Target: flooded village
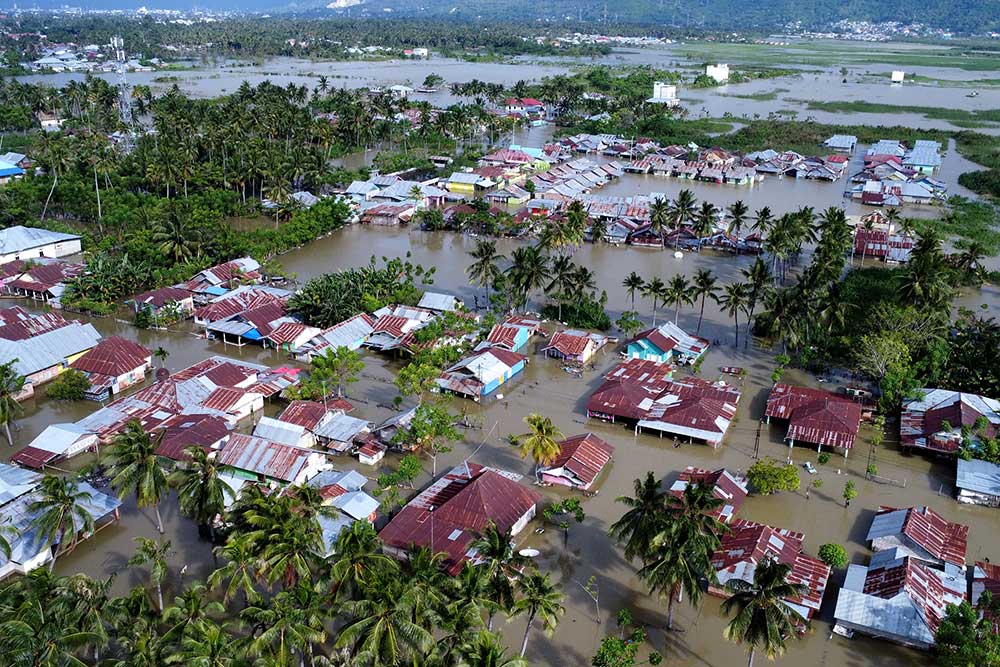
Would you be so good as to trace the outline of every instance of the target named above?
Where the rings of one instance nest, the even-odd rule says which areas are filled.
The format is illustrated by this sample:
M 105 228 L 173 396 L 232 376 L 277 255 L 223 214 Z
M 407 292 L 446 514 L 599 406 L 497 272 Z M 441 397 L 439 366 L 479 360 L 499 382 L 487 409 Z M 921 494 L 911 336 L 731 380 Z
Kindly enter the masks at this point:
M 158 88 L 141 116 L 153 132 L 107 136 L 119 166 L 92 157 L 59 159 L 46 142 L 0 154 L 0 193 L 8 218 L 0 232 L 0 361 L 14 378 L 2 405 L 10 442 L 0 470 L 0 514 L 11 527 L 0 575 L 16 581 L 33 571 L 109 579 L 107 595 L 126 596 L 138 586 L 150 600 L 126 610 L 153 617 L 203 581 L 205 599 L 224 599 L 240 531 L 279 533 L 261 508 L 285 502 L 316 524 L 307 567 L 258 559 L 249 589 L 231 597 L 265 607 L 321 569 L 350 561 L 361 574 L 382 554 L 403 564 L 383 595 L 410 598 L 404 580 L 420 581 L 419 546 L 439 555 L 429 569 L 461 583 L 492 563 L 485 543 L 493 526 L 516 568 L 498 570 L 514 599 L 529 600 L 525 580 L 550 590 L 557 609 L 487 599 L 468 626 L 442 624 L 389 659 L 358 639 L 356 598 L 374 580 L 331 573 L 317 599 L 335 609 L 311 638 L 281 656 L 255 644 L 268 621 L 242 612 L 237 636 L 267 664 L 419 664 L 434 642 L 453 647 L 452 664 L 480 665 L 454 637 L 498 633 L 507 652 L 533 665 L 645 664 L 726 666 L 746 662 L 752 643 L 726 640 L 730 597 L 776 563 L 791 592 L 776 597 L 785 623 L 777 664 L 930 665 L 947 608 L 1000 591 L 1000 541 L 992 530 L 1000 500 L 1000 396 L 971 391 L 992 381 L 948 358 L 996 360 L 997 350 L 975 348 L 1000 309 L 998 257 L 953 222 L 969 206 L 994 206 L 958 177 L 983 168 L 949 121 L 922 115 L 811 111 L 807 101 L 875 100 L 888 105 L 996 110 L 999 92 L 964 99 L 942 85 L 881 82 L 883 65 L 813 68 L 774 78 L 698 89 L 656 82 L 642 108 L 686 107 L 687 121 L 727 118 L 733 131 L 790 106 L 823 128 L 820 140 L 781 139 L 748 149 L 600 131 L 598 114 L 569 125 L 557 100 L 539 100 L 510 88 L 599 63 L 613 68 L 686 62 L 682 45 L 613 51 L 604 56 L 477 64 L 435 55 L 377 62 L 325 62 L 276 57 L 258 66 L 179 71 L 174 93 L 151 73 L 129 72 L 131 84 Z M 650 474 L 662 508 L 707 502 L 694 513 L 717 530 L 692 594 L 676 574 L 649 575 L 655 553 L 631 554 L 623 517 Z M 206 114 L 216 97 L 236 93 L 246 81 L 268 105 L 302 84 L 317 101 L 267 121 L 240 114 L 233 131 L 266 134 L 260 166 L 225 145 L 229 140 L 157 116 Z M 324 132 L 348 133 L 355 88 L 373 108 L 395 98 L 365 121 L 392 125 L 384 137 L 325 160 Z M 468 121 L 468 138 L 448 124 L 448 109 L 470 101 L 448 86 L 475 78 L 505 87 L 506 95 L 481 105 L 488 120 Z M 52 523 L 46 475 L 77 482 L 86 516 Z M 211 463 L 221 505 L 198 517 L 180 488 Z M 143 442 L 171 485 L 146 498 L 131 477 Z M 94 132 L 75 118 L 50 132 L 82 151 Z M 60 87 L 82 78 L 64 73 L 21 75 L 20 82 Z M 619 636 L 635 662 L 598 662 L 596 656 Z M 323 107 L 319 76 L 345 90 L 335 112 Z M 644 547 L 666 558 L 672 533 L 663 523 Z M 419 165 L 383 170 L 392 151 L 420 154 Z M 87 196 L 102 210 L 87 224 L 73 200 Z M 842 127 L 894 126 L 869 142 Z M 304 135 L 309 126 L 310 153 L 279 153 Z M 69 651 L 98 649 L 127 650 L 92 638 Z M 926 81 L 942 72 L 916 65 L 909 74 Z M 443 75 L 443 83 L 416 91 L 429 74 Z M 441 149 L 426 137 L 438 132 L 450 141 Z

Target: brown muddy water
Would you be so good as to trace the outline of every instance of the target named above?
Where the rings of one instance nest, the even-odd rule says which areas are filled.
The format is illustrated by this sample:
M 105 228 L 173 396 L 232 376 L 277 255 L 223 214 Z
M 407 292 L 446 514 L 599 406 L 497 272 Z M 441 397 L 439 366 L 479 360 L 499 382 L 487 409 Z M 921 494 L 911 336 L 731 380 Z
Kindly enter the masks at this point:
M 504 387 L 504 398 L 481 405 L 451 398 L 453 412 L 467 412 L 478 427 L 467 429 L 461 442 L 438 463 L 441 470 L 474 454 L 475 460 L 530 475 L 531 463 L 520 459 L 503 440 L 508 433 L 522 432 L 524 416 L 537 410 L 551 417 L 566 436 L 592 430 L 616 446 L 616 457 L 599 482 L 599 494 L 584 500 L 585 521 L 571 528 L 567 547 L 557 529 L 534 535 L 535 521 L 519 542 L 540 549 L 539 566 L 560 582 L 566 595 L 566 614 L 552 639 L 536 633 L 528 646 L 532 665 L 588 665 L 602 637 L 616 631 L 613 620 L 618 610 L 628 606 L 649 629 L 652 644 L 667 657 L 665 664 L 689 667 L 730 667 L 746 660 L 740 648 L 723 640 L 719 601 L 708 597 L 698 609 L 684 603 L 678 609 L 679 631 L 664 633 L 664 606 L 651 598 L 605 533 L 623 511 L 614 498 L 631 493 L 632 481 L 650 471 L 668 481 L 687 465 L 745 470 L 751 463 L 755 439 L 774 364 L 772 351 L 753 346 L 746 352 L 733 348 L 733 323 L 709 302 L 701 334 L 720 342 L 711 349 L 700 374 L 717 378 L 719 366 L 736 365 L 749 369 L 737 420 L 719 450 L 645 435 L 636 437 L 630 430 L 585 419 L 586 396 L 600 383 L 600 375 L 617 361 L 612 348 L 596 357 L 596 367 L 579 378 L 561 371 L 561 363 L 533 354 L 524 376 Z M 846 545 L 854 562 L 864 562 L 869 555 L 863 540 L 875 507 L 882 504 L 902 506 L 929 504 L 948 518 L 971 525 L 969 560 L 1000 557 L 1000 538 L 990 527 L 995 521 L 995 510 L 960 505 L 951 498 L 954 465 L 899 454 L 892 434 L 875 456 L 880 475 L 905 483 L 905 487 L 867 481 L 864 476 L 869 449 L 866 432 L 849 460 L 836 456 L 818 471 L 825 484 L 807 500 L 802 492 L 747 499 L 741 516 L 805 533 L 807 550 L 814 555 L 822 543 L 837 542 Z M 411 250 L 413 261 L 438 268 L 434 288 L 458 294 L 471 304 L 475 290 L 467 285 L 464 273 L 475 240 L 454 234 L 353 226 L 280 258 L 302 280 L 331 270 L 365 263 L 370 255 L 397 256 Z M 608 295 L 613 318 L 629 306 L 620 282 L 629 271 L 665 278 L 708 266 L 723 283 L 735 280 L 751 258 L 692 253 L 677 261 L 669 251 L 584 245 L 574 259 L 592 269 Z M 841 571 L 834 574 L 823 608 L 809 635 L 793 643 L 779 664 L 864 667 L 930 664 L 929 656 L 873 640 L 829 637 Z M 116 575 L 115 593 L 144 583 L 144 573 L 125 568 L 137 536 L 156 537 L 150 511 L 141 511 L 127 498 L 121 523 L 106 529 L 58 562 L 59 573 L 85 572 L 93 576 Z M 139 331 L 126 324 L 100 319 L 94 323 L 105 335 L 119 334 L 171 352 L 166 365 L 175 371 L 212 353 L 276 365 L 287 363 L 281 354 L 252 347 L 228 347 L 183 333 Z M 162 511 L 174 551 L 167 599 L 185 582 L 204 578 L 213 568 L 212 552 L 191 523 L 179 515 L 172 497 Z M 363 380 L 349 389 L 358 416 L 377 421 L 389 415 L 395 391 L 391 384 L 398 362 L 366 353 Z M 15 435 L 18 447 L 26 444 L 49 423 L 78 419 L 96 408 L 93 403 L 58 403 L 41 397 L 28 402 Z M 762 427 L 761 454 L 784 459 L 788 454 L 778 427 Z M 995 313 L 1000 295 L 993 288 L 964 295 L 960 303 L 975 308 L 986 302 Z M 855 480 L 860 496 L 846 509 L 839 496 L 847 479 Z M 581 586 L 594 576 L 599 593 L 601 623 L 597 624 L 594 603 Z M 678 322 L 692 332 L 697 324 L 696 306 L 682 310 Z M 501 624 L 511 646 L 518 645 L 522 623 Z M 816 452 L 798 447 L 792 453 L 795 462 L 816 461 Z M 787 380 L 819 386 L 815 379 L 790 371 Z M 516 243 L 500 240 L 499 250 L 508 255 Z M 639 300 L 636 307 L 648 318 L 651 304 Z M 562 492 L 544 488 L 546 498 L 557 499 Z M 674 316 L 670 309 L 662 308 L 658 318 Z M 343 459 L 343 467 L 358 467 L 354 460 Z M 361 470 L 374 479 L 379 470 Z M 75 459 L 70 466 L 79 467 L 87 460 Z M 804 485 L 811 477 L 799 468 Z

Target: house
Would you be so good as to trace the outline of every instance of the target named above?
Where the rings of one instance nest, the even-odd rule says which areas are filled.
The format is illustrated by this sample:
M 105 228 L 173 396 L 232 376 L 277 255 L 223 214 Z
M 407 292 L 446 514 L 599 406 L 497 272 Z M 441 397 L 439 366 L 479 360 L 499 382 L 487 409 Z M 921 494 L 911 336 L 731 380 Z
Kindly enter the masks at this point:
M 168 418 L 153 429 L 152 433 L 160 439 L 156 451 L 156 455 L 178 461 L 188 460 L 189 456 L 186 450 L 191 447 L 197 447 L 208 453 L 221 449 L 231 434 L 231 427 L 227 420 L 219 416 L 207 414 L 196 414 L 190 415 L 180 414 Z
M 961 503 L 984 505 L 994 507 L 1000 507 L 1000 465 L 977 459 L 966 460 L 957 456 L 956 487 L 957 500 Z
M 14 180 L 18 180 L 23 177 L 25 172 L 23 168 L 14 163 L 1 159 L 0 160 L 0 186 L 5 185 Z
M 718 584 L 709 584 L 708 593 L 720 597 L 728 597 L 730 593 L 725 586 L 730 580 L 738 579 L 752 584 L 756 567 L 764 562 L 775 561 L 791 566 L 786 582 L 805 585 L 807 591 L 800 597 L 783 599 L 784 603 L 808 621 L 818 614 L 831 572 L 831 568 L 818 559 L 803 553 L 804 534 L 744 520 L 738 518 L 730 526 L 730 531 L 722 537 L 721 545 L 712 556 L 711 564 L 716 573 Z
M 728 64 L 708 64 L 706 66 L 705 75 L 718 83 L 725 83 L 728 81 L 730 73 Z
M 17 307 L 0 310 L 0 364 L 16 360 L 14 364 L 15 370 L 26 378 L 26 384 L 35 386 L 51 380 L 68 368 L 75 360 L 97 345 L 101 337 L 91 323 L 85 324 L 75 320 L 67 321 L 56 313 L 32 314 Z
M 853 153 L 858 142 L 857 137 L 853 135 L 847 135 L 840 134 L 834 135 L 823 142 L 824 146 L 834 151 L 846 153 Z
M 88 400 L 101 401 L 109 399 L 127 388 L 145 380 L 146 373 L 152 366 L 152 352 L 143 346 L 130 340 L 117 336 L 113 336 L 99 342 L 96 346 L 71 363 L 70 367 L 85 374 L 90 383 L 85 395 Z
M 9 152 L 0 155 L 0 162 L 4 162 L 17 167 L 23 170 L 29 170 L 34 166 L 34 162 L 32 159 L 21 153 L 7 151 Z
M 11 458 L 12 462 L 27 468 L 41 469 L 45 466 L 70 457 L 88 450 L 97 451 L 98 438 L 76 424 L 70 423 L 49 424 L 31 443 L 14 454 Z
M 170 286 L 135 295 L 129 302 L 136 313 L 145 309 L 154 320 L 166 313 L 176 314 L 185 319 L 193 314 L 195 309 L 193 293 L 180 287 Z
M 961 448 L 965 439 L 973 449 L 978 441 L 977 422 L 984 426 L 985 437 L 996 437 L 1000 432 L 1000 401 L 973 394 L 937 388 L 916 389 L 919 398 L 904 401 L 901 411 L 900 428 L 900 445 L 905 450 L 921 449 L 938 454 L 955 455 Z
M 52 559 L 54 553 L 64 552 L 68 549 L 58 542 L 54 542 L 44 535 L 39 519 L 43 510 L 32 507 L 41 499 L 40 483 L 43 476 L 36 472 L 0 463 L 0 525 L 11 527 L 5 537 L 10 547 L 9 555 L 0 551 L 0 579 L 14 573 L 25 574 L 43 565 Z M 70 513 L 65 531 L 61 533 L 61 539 L 69 541 L 71 547 L 119 519 L 120 499 L 102 493 L 87 482 L 79 482 L 79 490 L 82 494 L 76 505 L 77 511 L 88 514 L 94 527 L 86 532 L 82 519 L 76 512 Z
M 316 429 L 336 415 L 352 411 L 354 407 L 350 402 L 342 398 L 329 398 L 323 401 L 297 400 L 291 401 L 287 407 L 279 414 L 278 419 L 284 423 L 298 425 L 315 435 Z
M 611 460 L 614 452 L 614 447 L 601 438 L 592 433 L 587 433 L 567 438 L 560 442 L 560 452 L 551 464 L 538 468 L 537 475 L 542 483 L 553 485 L 561 485 L 583 491 L 589 491 L 599 475 Z
M 567 330 L 554 333 L 548 344 L 540 350 L 545 356 L 583 364 L 588 362 L 606 344 L 611 341 L 610 337 L 597 333 L 591 333 L 579 330 Z
M 656 80 L 653 85 L 653 95 L 645 101 L 648 103 L 661 104 L 671 107 L 677 106 L 681 103 L 677 96 L 677 86 Z
M 458 575 L 466 561 L 478 562 L 474 543 L 491 523 L 502 533 L 509 531 L 512 536 L 518 535 L 535 515 L 541 495 L 518 482 L 522 475 L 466 461 L 448 472 L 411 500 L 379 533 L 385 553 L 403 559 L 414 547 L 428 547 L 433 553 L 444 553 L 442 567 L 450 576 Z
M 492 393 L 523 370 L 528 359 L 523 355 L 500 348 L 489 347 L 477 351 L 461 360 L 443 372 L 436 382 L 440 390 L 452 393 L 478 401 Z
M 834 616 L 836 623 L 834 632 L 851 637 L 854 632 L 925 650 L 931 649 L 935 642 L 935 634 L 948 605 L 957 605 L 966 599 L 967 583 L 964 574 L 936 570 L 920 560 L 891 549 L 874 554 L 869 565 L 850 564 L 843 587 L 839 592 Z
M 63 121 L 56 112 L 39 111 L 35 114 L 40 126 L 43 131 L 53 131 L 58 130 L 61 126 Z
M 471 172 L 453 172 L 447 181 L 445 186 L 449 192 L 476 197 L 482 195 L 487 190 L 495 185 L 495 182 L 478 174 Z
M 288 328 L 281 325 L 289 324 L 300 325 L 298 318 L 288 313 L 287 306 L 288 290 L 257 286 L 242 286 L 196 309 L 193 314 L 195 323 L 204 327 L 207 337 L 220 339 L 225 345 L 232 344 L 241 347 L 248 342 L 257 342 L 267 347 L 269 342 L 278 349 L 297 343 L 304 344 L 318 329 L 308 329 L 305 325 Z
M 948 571 L 953 569 L 964 572 L 969 529 L 966 525 L 950 522 L 927 506 L 898 509 L 881 506 L 876 513 L 866 538 L 870 542 L 873 551 L 896 550 L 900 556 L 909 556 L 929 564 L 933 567 Z
M 312 430 L 316 437 L 318 446 L 334 452 L 341 453 L 354 449 L 359 438 L 370 432 L 373 424 L 368 421 L 350 416 L 342 412 L 338 412 L 318 425 Z
M 55 232 L 39 228 L 31 228 L 17 225 L 0 230 L 0 264 L 5 264 L 14 260 L 22 259 L 47 258 L 58 258 L 81 253 L 81 237 L 78 235 Z
M 890 157 L 901 158 L 906 154 L 906 150 L 898 140 L 889 140 L 883 139 L 870 146 L 865 155 L 866 161 L 870 158 L 881 156 L 886 156 Z
M 815 444 L 819 452 L 823 446 L 842 449 L 845 457 L 855 443 L 863 411 L 859 403 L 828 391 L 777 383 L 770 392 L 765 411 L 767 423 L 773 418 L 789 422 L 785 438 L 791 449 L 796 441 Z
M 890 79 L 892 83 L 900 83 L 904 82 L 905 78 L 905 72 L 903 71 L 894 70 L 891 73 Z
M 503 349 L 513 352 L 520 352 L 527 346 L 532 334 L 532 329 L 528 327 L 504 321 L 504 322 L 493 326 L 487 336 L 484 344 L 487 346 Z
M 184 284 L 179 286 L 192 293 L 196 302 L 203 303 L 215 298 L 223 296 L 238 286 L 257 284 L 262 281 L 261 268 L 259 262 L 249 257 L 242 257 L 204 270 L 199 272 Z
M 910 168 L 922 174 L 931 174 L 941 166 L 942 160 L 939 152 L 942 146 L 939 142 L 928 140 L 915 140 L 913 149 L 907 152 L 902 162 L 903 166 Z
M 404 431 L 409 428 L 419 406 L 415 406 L 405 411 L 398 412 L 386 419 L 375 427 L 372 432 L 379 443 L 391 447 L 402 449 L 392 442 L 397 432 Z
M 499 190 L 485 193 L 483 198 L 490 202 L 508 206 L 522 204 L 526 202 L 531 198 L 531 194 L 523 188 L 517 185 L 511 184 Z
M 315 438 L 312 432 L 301 425 L 283 421 L 272 417 L 262 416 L 253 430 L 254 436 L 270 441 L 302 448 L 312 448 L 315 443 Z
M 991 564 L 987 562 L 980 561 L 976 561 L 974 565 L 970 601 L 973 607 L 977 607 L 984 592 L 989 591 L 994 599 L 1000 598 L 1000 565 Z
M 361 445 L 356 451 L 360 463 L 371 466 L 377 465 L 384 457 L 387 447 L 375 441 L 369 441 Z
M 522 115 L 531 115 L 544 114 L 545 110 L 544 104 L 539 100 L 532 98 L 507 98 L 504 103 L 504 108 L 507 114 Z
M 407 224 L 411 218 L 416 212 L 416 207 L 412 204 L 401 203 L 399 204 L 379 204 L 363 210 L 360 219 L 362 223 L 384 226 L 394 226 L 402 224 Z
M 62 308 L 61 298 L 66 289 L 66 283 L 84 272 L 85 268 L 84 264 L 65 262 L 60 260 L 36 259 L 23 266 L 23 272 L 4 282 L 4 292 L 12 296 L 22 297 L 45 303 L 54 308 Z
M 372 333 L 375 319 L 366 313 L 361 313 L 317 333 L 310 339 L 291 350 L 297 360 L 304 362 L 310 362 L 315 355 L 322 354 L 328 349 L 334 349 L 345 347 L 352 351 L 360 348 Z
M 661 436 L 667 434 L 677 437 L 684 437 L 691 441 L 699 440 L 715 448 L 719 447 L 735 416 L 741 395 L 738 390 L 721 381 L 715 383 L 690 376 L 680 381 L 672 381 L 664 391 L 654 399 L 645 396 L 638 405 L 639 417 L 634 431 L 653 430 Z
M 863 259 L 870 258 L 880 259 L 888 263 L 900 264 L 908 261 L 917 241 L 913 236 L 904 232 L 896 233 L 888 232 L 887 228 L 879 229 L 868 229 L 863 225 L 857 225 L 854 229 L 854 255 Z
M 456 297 L 452 295 L 428 291 L 423 293 L 417 307 L 438 313 L 451 312 L 461 309 L 464 305 L 462 301 Z
M 428 309 L 410 306 L 397 305 L 383 307 L 374 313 L 375 319 L 372 325 L 372 330 L 365 342 L 365 346 L 384 352 L 398 349 L 405 346 L 406 342 L 412 339 L 411 335 L 437 317 L 437 313 Z
M 685 489 L 692 484 L 703 484 L 711 488 L 714 497 L 725 503 L 711 513 L 723 523 L 732 523 L 748 494 L 748 489 L 744 479 L 736 477 L 727 470 L 723 468 L 713 471 L 692 466 L 688 466 L 679 476 L 669 489 L 670 494 L 678 498 L 682 497 Z
M 317 517 L 322 530 L 326 556 L 332 555 L 341 532 L 355 522 L 364 521 L 371 524 L 376 521 L 379 501 L 363 491 L 368 480 L 355 470 L 340 471 L 324 470 L 306 482 L 306 486 L 317 489 L 325 506 L 340 511 L 323 513 Z
M 302 484 L 322 471 L 331 467 L 325 454 L 316 450 L 279 443 L 255 436 L 238 433 L 233 433 L 219 454 L 218 459 L 219 464 L 229 469 L 235 476 L 254 481 L 284 484 Z
M 708 350 L 710 343 L 707 339 L 688 334 L 672 322 L 665 322 L 659 326 L 640 333 L 627 343 L 624 355 L 628 358 L 640 359 L 664 363 L 676 360 L 678 363 L 692 364 L 702 357 Z

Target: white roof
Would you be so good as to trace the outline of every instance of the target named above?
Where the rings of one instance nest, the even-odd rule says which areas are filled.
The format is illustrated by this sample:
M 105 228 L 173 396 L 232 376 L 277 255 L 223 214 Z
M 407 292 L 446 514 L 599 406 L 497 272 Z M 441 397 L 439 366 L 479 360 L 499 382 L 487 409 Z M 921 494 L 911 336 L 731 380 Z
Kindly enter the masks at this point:
M 0 254 L 8 254 L 21 252 L 25 250 L 41 247 L 50 244 L 81 239 L 79 235 L 61 233 L 38 228 L 30 228 L 19 225 L 0 230 Z
M 433 292 L 425 292 L 418 303 L 418 307 L 438 311 L 453 311 L 457 309 L 458 303 L 458 299 L 452 295 Z
M 333 416 L 331 419 L 317 426 L 314 432 L 317 436 L 337 442 L 349 442 L 357 435 L 364 432 L 370 428 L 370 422 L 341 413 Z
M 60 423 L 47 426 L 28 446 L 56 454 L 62 454 L 82 438 L 89 437 L 96 439 L 94 435 L 81 426 L 75 423 Z
M 331 504 L 336 507 L 349 516 L 355 519 L 365 519 L 377 510 L 379 506 L 379 502 L 363 491 L 358 490 L 349 492 L 333 498 Z
M 29 375 L 48 368 L 65 363 L 69 357 L 94 347 L 102 337 L 90 323 L 84 324 L 77 321 L 72 321 L 67 325 L 24 340 L 12 341 L 0 339 L 0 364 L 16 359 L 14 367 L 22 375 Z
M 0 463 L 0 506 L 4 505 L 34 489 L 42 479 L 42 474 L 13 465 L 5 463 Z
M 305 432 L 305 428 L 299 425 L 281 421 L 277 419 L 265 416 L 261 418 L 254 430 L 252 435 L 276 442 L 292 445 L 298 445 Z
M 956 487 L 961 490 L 966 490 L 987 495 L 1000 496 L 1000 466 L 986 461 L 974 459 L 967 461 L 959 457 L 957 461 Z

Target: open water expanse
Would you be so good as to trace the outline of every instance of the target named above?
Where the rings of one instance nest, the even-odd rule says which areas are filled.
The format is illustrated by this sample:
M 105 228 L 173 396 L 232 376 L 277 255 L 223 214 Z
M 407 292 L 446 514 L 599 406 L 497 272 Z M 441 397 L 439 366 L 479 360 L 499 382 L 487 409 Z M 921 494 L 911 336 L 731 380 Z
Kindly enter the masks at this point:
M 650 598 L 619 550 L 606 536 L 608 528 L 624 511 L 614 498 L 632 492 L 632 481 L 650 470 L 670 481 L 687 465 L 743 471 L 750 465 L 774 363 L 773 352 L 753 345 L 746 351 L 733 347 L 733 322 L 708 301 L 701 334 L 715 341 L 700 374 L 713 379 L 722 365 L 748 368 L 737 420 L 721 448 L 681 444 L 586 419 L 585 401 L 617 358 L 610 346 L 596 358 L 595 368 L 578 377 L 563 372 L 561 363 L 532 353 L 526 373 L 503 388 L 504 399 L 479 404 L 452 398 L 452 411 L 470 413 L 483 427 L 466 429 L 463 440 L 438 463 L 441 470 L 476 452 L 475 460 L 529 475 L 532 468 L 505 443 L 507 433 L 523 431 L 522 418 L 536 410 L 550 416 L 567 436 L 592 430 L 616 446 L 616 457 L 599 482 L 597 496 L 584 500 L 585 522 L 573 526 L 566 547 L 558 530 L 519 535 L 521 545 L 540 549 L 539 565 L 563 585 L 567 611 L 554 637 L 533 634 L 527 655 L 535 665 L 587 665 L 603 636 L 615 632 L 614 616 L 621 607 L 633 608 L 668 665 L 680 667 L 729 667 L 746 662 L 741 648 L 723 639 L 719 601 L 708 597 L 699 608 L 679 604 L 676 632 L 664 633 L 665 606 Z M 835 457 L 818 471 L 825 484 L 807 500 L 804 491 L 747 499 L 741 517 L 806 533 L 806 550 L 815 556 L 821 543 L 844 543 L 855 563 L 868 561 L 864 537 L 877 505 L 929 505 L 949 519 L 971 525 L 968 559 L 1000 558 L 1000 532 L 996 531 L 996 509 L 960 505 L 953 499 L 954 463 L 900 455 L 892 425 L 884 446 L 874 456 L 881 476 L 898 481 L 894 485 L 865 480 L 870 434 L 865 430 L 850 458 Z M 567 71 L 567 63 L 477 64 L 434 58 L 427 61 L 321 62 L 274 59 L 259 67 L 230 67 L 174 73 L 182 90 L 205 97 L 235 90 L 243 80 L 314 85 L 319 74 L 330 76 L 332 85 L 419 84 L 427 73 L 436 72 L 450 82 L 477 79 L 507 83 Z M 467 284 L 465 268 L 475 240 L 453 233 L 353 226 L 278 258 L 302 282 L 328 271 L 366 263 L 370 256 L 399 256 L 411 251 L 413 261 L 436 268 L 434 289 L 455 293 L 471 304 L 476 291 Z M 790 106 L 782 96 L 806 99 L 855 99 L 974 109 L 1000 106 L 1000 91 L 985 91 L 975 99 L 952 89 L 874 83 L 853 68 L 847 85 L 831 70 L 693 93 L 709 115 L 761 115 Z M 607 290 L 612 319 L 631 307 L 620 284 L 629 271 L 665 279 L 709 267 L 723 284 L 735 280 L 752 259 L 705 253 L 674 259 L 670 251 L 586 245 L 578 249 L 573 260 L 594 270 L 599 288 Z M 749 189 L 687 182 L 652 176 L 627 176 L 598 194 L 674 193 L 684 186 L 721 207 L 742 198 L 754 209 L 767 204 L 778 214 L 806 205 L 817 209 L 844 204 L 855 215 L 863 210 L 842 198 L 845 181 L 834 183 L 769 179 Z M 793 641 L 779 665 L 821 667 L 893 667 L 931 663 L 930 656 L 874 640 L 831 637 L 832 615 L 844 571 L 834 573 L 820 616 L 805 639 Z M 116 576 L 115 593 L 145 582 L 142 574 L 125 568 L 137 536 L 156 537 L 151 512 L 141 512 L 126 498 L 121 524 L 106 529 L 58 562 L 58 572 Z M 195 336 L 194 332 L 145 332 L 108 318 L 93 322 L 105 336 L 117 334 L 171 352 L 166 365 L 174 371 L 216 353 L 275 366 L 290 363 L 283 354 L 254 347 L 230 347 Z M 213 567 L 211 552 L 192 523 L 180 517 L 172 498 L 163 509 L 167 535 L 174 547 L 167 599 L 186 581 L 204 578 Z M 363 379 L 349 389 L 356 415 L 376 422 L 390 415 L 397 361 L 366 352 Z M 41 390 L 17 422 L 15 448 L 24 446 L 48 424 L 79 419 L 98 407 L 93 403 L 48 401 Z M 822 121 L 940 126 L 913 114 L 813 116 Z M 1000 315 L 1000 294 L 995 286 L 964 293 L 957 304 Z M 607 61 L 667 65 L 678 60 L 670 49 L 613 54 Z M 761 454 L 783 459 L 788 455 L 779 426 L 761 428 Z M 972 166 L 949 148 L 940 176 L 960 194 L 954 179 Z M 770 102 L 727 97 L 778 88 L 790 90 Z M 597 623 L 593 602 L 581 586 L 593 575 L 598 589 L 602 623 Z M 855 480 L 860 496 L 845 509 L 840 494 L 847 479 Z M 515 137 L 522 143 L 540 144 L 551 129 L 535 128 Z M 679 325 L 692 332 L 698 324 L 697 306 L 681 311 Z M 969 73 L 923 67 L 922 75 L 958 78 Z M 163 73 L 130 74 L 132 82 L 165 87 L 154 80 Z M 816 452 L 798 447 L 791 453 L 797 464 L 816 460 Z M 518 621 L 502 627 L 515 647 L 524 626 Z M 786 381 L 819 386 L 814 378 L 788 371 Z M 61 86 L 70 75 L 29 77 Z M 517 242 L 499 240 L 499 250 L 508 256 Z M 651 304 L 639 299 L 636 307 L 649 321 Z M 442 92 L 428 99 L 440 105 L 454 101 Z M 557 499 L 562 492 L 544 488 L 547 500 Z M 342 466 L 360 468 L 355 460 L 344 458 Z M 910 207 L 907 215 L 935 214 Z M 74 468 L 88 462 L 81 457 L 70 462 Z M 373 480 L 379 469 L 362 469 Z M 811 480 L 799 466 L 804 487 Z M 664 307 L 657 317 L 674 317 Z

